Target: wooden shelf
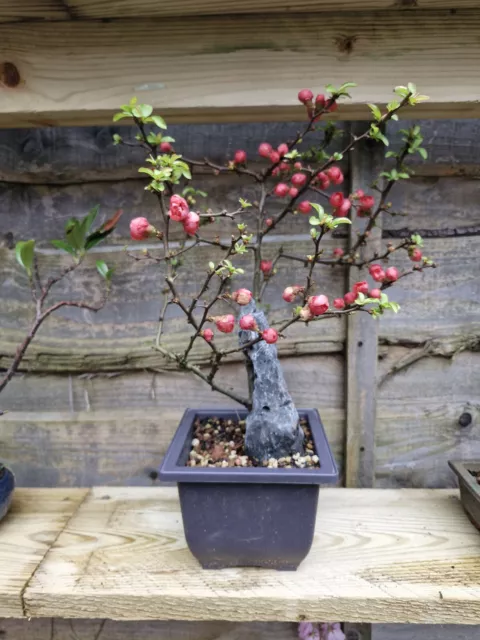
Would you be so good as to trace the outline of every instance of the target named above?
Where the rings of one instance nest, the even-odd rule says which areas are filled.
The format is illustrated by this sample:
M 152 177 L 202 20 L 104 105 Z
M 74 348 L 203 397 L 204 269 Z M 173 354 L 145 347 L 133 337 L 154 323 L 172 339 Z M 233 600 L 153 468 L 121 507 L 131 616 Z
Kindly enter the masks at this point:
M 438 623 L 480 624 L 480 535 L 464 514 L 456 490 L 427 490 L 322 489 L 313 549 L 296 573 L 251 569 L 203 571 L 185 546 L 176 488 L 100 488 L 89 490 L 17 490 L 12 511 L 0 527 L 0 616 L 17 617 L 111 618 L 121 620 L 204 620 L 261 621 L 340 620 L 367 622 Z
M 0 127 L 89 125 L 112 122 L 112 114 L 134 95 L 153 106 L 171 122 L 237 122 L 305 119 L 305 112 L 295 96 L 304 85 L 320 91 L 327 82 L 336 85 L 353 80 L 358 84 L 347 104 L 334 115 L 344 119 L 371 117 L 366 102 L 384 104 L 393 98 L 393 86 L 413 81 L 430 100 L 403 114 L 407 117 L 478 117 L 480 113 L 479 92 L 474 79 L 480 62 L 480 10 L 467 8 L 455 13 L 447 10 L 342 12 L 334 13 L 282 13 L 170 17 L 109 20 L 71 20 L 0 23 Z M 89 3 L 91 7 L 109 7 L 103 3 Z

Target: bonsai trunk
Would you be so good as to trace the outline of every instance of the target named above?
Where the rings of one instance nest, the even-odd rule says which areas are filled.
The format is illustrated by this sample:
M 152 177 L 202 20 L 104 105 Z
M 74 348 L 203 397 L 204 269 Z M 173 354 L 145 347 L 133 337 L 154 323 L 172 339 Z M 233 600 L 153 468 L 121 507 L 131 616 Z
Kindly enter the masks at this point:
M 299 424 L 299 416 L 288 390 L 278 358 L 276 346 L 261 340 L 246 350 L 247 370 L 252 397 L 252 409 L 246 420 L 246 435 L 245 444 L 247 455 L 261 461 L 271 458 L 280 458 L 303 452 L 304 433 Z M 254 300 L 242 308 L 241 315 L 251 314 L 255 318 L 258 328 L 261 332 L 269 326 L 264 313 L 256 309 Z M 256 337 L 256 332 L 241 330 L 239 334 L 240 345 L 247 343 Z

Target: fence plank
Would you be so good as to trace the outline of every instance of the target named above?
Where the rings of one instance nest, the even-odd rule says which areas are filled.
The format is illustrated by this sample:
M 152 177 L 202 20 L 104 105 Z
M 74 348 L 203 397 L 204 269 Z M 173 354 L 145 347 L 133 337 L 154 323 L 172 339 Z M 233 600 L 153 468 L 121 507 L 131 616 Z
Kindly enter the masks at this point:
M 295 20 L 292 15 L 268 14 L 262 18 L 262 29 L 258 29 L 258 17 L 254 15 L 172 19 L 167 22 L 148 19 L 133 20 L 14 23 L 0 26 L 1 57 L 17 65 L 19 85 L 2 91 L 0 126 L 51 126 L 61 124 L 95 124 L 111 120 L 111 114 L 135 92 L 178 121 L 217 121 L 293 120 L 302 118 L 304 111 L 298 104 L 298 68 L 302 68 L 302 84 L 317 87 L 319 65 L 329 70 L 328 80 L 338 85 L 354 76 L 359 86 L 353 93 L 353 100 L 338 113 L 339 118 L 362 118 L 370 116 L 366 102 L 387 103 L 392 95 L 392 59 L 399 76 L 415 82 L 431 99 L 414 110 L 414 117 L 476 117 L 480 109 L 475 84 L 465 80 L 475 73 L 479 63 L 478 35 L 480 30 L 480 11 L 468 9 L 454 13 L 445 11 L 335 13 L 326 20 L 321 14 L 308 13 Z M 157 38 L 159 25 L 162 29 L 162 39 Z
M 480 449 L 480 353 L 463 352 L 452 359 L 437 357 L 423 358 L 390 378 L 379 387 L 378 394 L 376 436 L 376 485 L 383 487 L 428 487 L 432 488 L 457 486 L 456 479 L 448 467 L 447 461 L 454 458 L 467 460 L 479 457 Z M 410 352 L 407 348 L 390 347 L 381 349 L 382 358 L 379 365 L 379 378 Z
M 357 313 L 347 317 L 346 361 L 346 487 L 366 487 L 373 486 L 374 470 L 374 443 L 376 372 L 377 356 L 377 326 L 367 314 Z M 351 177 L 351 192 L 371 184 L 381 169 L 384 153 L 379 144 L 358 144 L 351 155 L 350 173 Z M 381 227 L 379 223 L 370 238 L 367 247 L 361 249 L 361 254 L 367 258 L 380 248 L 381 234 Z M 357 233 L 365 226 L 365 221 L 357 217 L 352 222 L 350 229 L 350 244 L 354 244 L 357 238 Z M 348 274 L 347 285 L 350 291 L 355 282 L 363 279 L 366 273 L 351 269 Z M 352 124 L 352 134 L 358 134 L 358 124 Z
M 202 381 L 185 373 L 175 372 L 160 374 L 143 372 L 115 377 L 95 376 L 27 375 L 15 378 L 2 393 L 1 407 L 10 411 L 3 416 L 0 437 L 1 458 L 11 463 L 20 485 L 51 486 L 90 486 L 94 484 L 151 484 L 149 473 L 158 467 L 185 408 L 237 407 L 230 399 L 211 392 Z M 344 425 L 343 390 L 343 357 L 337 355 L 323 357 L 319 367 L 317 357 L 287 358 L 282 364 L 288 386 L 298 407 L 313 407 L 319 409 L 337 461 L 343 469 Z M 238 392 L 246 393 L 247 380 L 243 365 L 225 365 L 222 374 L 222 385 L 235 387 Z

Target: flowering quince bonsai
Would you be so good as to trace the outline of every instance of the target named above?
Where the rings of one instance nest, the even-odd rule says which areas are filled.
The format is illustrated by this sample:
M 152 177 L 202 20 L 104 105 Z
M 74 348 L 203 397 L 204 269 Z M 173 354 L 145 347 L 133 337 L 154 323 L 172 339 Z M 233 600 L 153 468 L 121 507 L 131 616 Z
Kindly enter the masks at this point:
M 163 267 L 162 284 L 164 298 L 154 347 L 169 361 L 200 378 L 210 387 L 245 406 L 250 412 L 246 422 L 246 451 L 252 458 L 264 460 L 302 452 L 304 435 L 299 436 L 298 414 L 290 406 L 283 410 L 293 416 L 281 437 L 268 437 L 252 417 L 256 409 L 255 391 L 259 381 L 252 365 L 254 354 L 261 350 L 276 357 L 276 343 L 284 337 L 291 326 L 357 313 L 367 313 L 376 318 L 387 312 L 397 312 L 400 306 L 388 297 L 388 290 L 400 279 L 435 265 L 422 251 L 422 238 L 415 234 L 396 245 L 388 243 L 384 249 L 367 260 L 363 250 L 381 214 L 393 214 L 388 198 L 395 184 L 410 177 L 412 171 L 405 162 L 413 154 L 426 155 L 418 125 L 402 132 L 402 146 L 399 152 L 386 150 L 386 168 L 372 184 L 348 194 L 344 193 L 345 179 L 339 163 L 361 141 L 369 139 L 389 147 L 383 126 L 406 106 L 412 106 L 425 99 L 412 84 L 395 88 L 395 98 L 383 110 L 373 104 L 369 105 L 372 117 L 363 134 L 351 137 L 341 152 L 329 152 L 332 141 L 338 137 L 335 126 L 328 118 L 355 85 L 347 83 L 338 88 L 328 86 L 326 93 L 315 96 L 310 89 L 300 90 L 297 98 L 305 107 L 306 123 L 294 139 L 283 142 L 275 149 L 268 141 L 259 142 L 257 159 L 248 158 L 245 150 L 239 148 L 225 165 L 189 158 L 176 148 L 174 139 L 164 135 L 166 124 L 149 105 L 139 104 L 135 98 L 114 117 L 114 121 L 132 119 L 138 130 L 136 142 L 124 141 L 118 133 L 114 137 L 114 143 L 144 147 L 147 162 L 138 170 L 148 178 L 147 188 L 158 201 L 161 223 L 157 228 L 143 217 L 136 217 L 130 222 L 131 239 L 144 242 L 153 238 L 162 245 L 130 256 L 138 261 L 154 262 Z M 215 212 L 207 207 L 195 206 L 198 196 L 207 196 L 188 184 L 198 169 L 210 171 L 215 175 L 235 173 L 252 181 L 258 194 L 253 203 L 241 198 L 236 210 Z M 280 261 L 291 261 L 305 265 L 303 282 L 291 282 L 282 293 L 286 319 L 270 327 L 261 308 L 265 291 L 275 277 Z M 281 248 L 273 259 L 264 255 L 265 240 L 292 216 L 302 217 L 313 247 L 308 255 L 289 255 Z M 325 266 L 356 268 L 363 277 L 343 297 L 330 300 L 317 284 L 317 270 Z M 202 245 L 210 245 L 216 258 L 205 264 L 203 282 L 192 296 L 182 294 L 182 256 Z M 220 382 L 218 372 L 223 363 L 234 353 L 244 353 L 251 394 L 246 398 Z M 167 347 L 163 338 L 163 324 L 169 307 L 177 307 L 192 330 L 183 352 L 174 352 Z M 321 241 L 356 217 L 364 219 L 362 228 L 347 252 L 339 247 L 326 256 Z M 236 222 L 236 231 L 226 240 L 217 233 L 204 233 L 223 220 Z M 204 341 L 208 347 L 209 356 L 202 367 L 192 362 L 192 349 L 198 341 Z M 226 348 L 217 343 L 220 334 L 230 334 L 240 328 L 240 345 Z M 411 268 L 401 271 L 390 262 L 401 251 L 407 252 L 412 264 Z M 248 261 L 253 262 L 253 276 L 250 283 L 242 281 Z M 271 429 L 282 419 L 279 412 L 266 426 Z M 172 240 L 172 231 L 184 238 L 179 243 Z

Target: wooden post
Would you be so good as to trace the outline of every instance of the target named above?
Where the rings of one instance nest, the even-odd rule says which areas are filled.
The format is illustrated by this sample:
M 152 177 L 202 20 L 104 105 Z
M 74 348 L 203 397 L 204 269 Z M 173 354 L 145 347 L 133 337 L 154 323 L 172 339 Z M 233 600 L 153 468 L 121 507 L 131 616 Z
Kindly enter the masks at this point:
M 346 345 L 346 438 L 345 483 L 347 487 L 370 487 L 374 486 L 375 468 L 376 375 L 377 362 L 378 323 L 365 313 L 356 313 L 348 317 Z M 382 144 L 366 141 L 355 146 L 350 155 L 350 193 L 359 188 L 367 190 L 378 175 L 384 158 L 385 149 Z M 348 640 L 372 640 L 372 625 L 345 623 L 344 628 Z M 381 247 L 381 218 L 369 239 L 367 246 L 361 249 L 361 256 L 370 256 Z M 356 281 L 366 279 L 367 271 L 350 268 L 347 275 L 347 284 L 350 291 Z M 366 222 L 353 217 L 350 229 L 350 247 L 354 244 L 357 238 L 357 233 Z M 356 122 L 350 124 L 350 130 L 353 135 L 359 135 L 365 131 L 366 123 Z
M 376 399 L 377 340 L 378 324 L 366 313 L 356 313 L 348 317 L 347 332 L 346 367 L 346 487 L 372 487 L 374 482 L 374 443 Z M 379 173 L 386 148 L 381 144 L 367 141 L 358 145 L 351 151 L 350 162 L 350 192 L 360 188 L 367 190 Z M 362 256 L 369 256 L 380 248 L 381 236 L 381 219 L 369 238 L 367 246 L 360 250 Z M 347 276 L 349 291 L 357 280 L 366 279 L 368 272 L 350 268 Z M 350 227 L 350 245 L 355 243 L 358 230 L 364 226 L 365 220 L 354 218 Z M 365 123 L 351 123 L 351 134 L 361 134 L 365 129 Z

